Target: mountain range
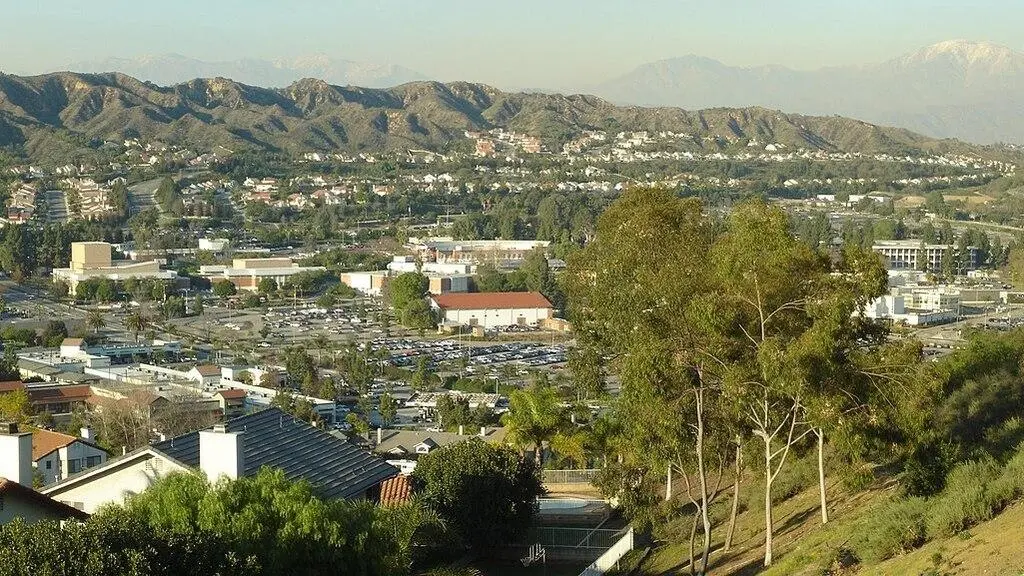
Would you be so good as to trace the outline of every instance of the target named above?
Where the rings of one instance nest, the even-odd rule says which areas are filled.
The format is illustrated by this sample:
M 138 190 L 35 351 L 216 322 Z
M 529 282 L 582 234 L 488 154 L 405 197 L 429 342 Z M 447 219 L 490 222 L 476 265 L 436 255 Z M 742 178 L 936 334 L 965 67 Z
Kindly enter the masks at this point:
M 175 54 L 164 54 L 134 58 L 110 58 L 100 61 L 87 61 L 70 64 L 66 69 L 86 73 L 120 72 L 139 79 L 166 86 L 184 82 L 197 78 L 224 77 L 250 85 L 270 87 L 284 87 L 304 78 L 317 78 L 333 84 L 383 88 L 426 79 L 424 75 L 409 69 L 395 65 L 364 63 L 332 58 L 322 54 L 272 61 L 256 59 L 243 59 L 231 61 L 209 62 Z
M 957 40 L 939 43 L 879 64 L 822 68 L 808 71 L 776 66 L 736 67 L 695 55 L 642 65 L 630 73 L 589 88 L 595 93 L 614 102 L 651 106 L 677 106 L 694 109 L 716 106 L 760 106 L 809 114 L 838 114 L 886 125 L 899 126 L 937 137 L 953 137 L 979 143 L 1010 142 L 1024 145 L 1024 54 L 992 43 Z
M 256 87 L 221 78 L 203 79 L 162 87 L 121 74 L 55 73 L 28 77 L 0 74 L 0 147 L 14 146 L 30 157 L 65 160 L 103 142 L 135 137 L 208 149 L 218 145 L 234 150 L 246 148 L 294 152 L 317 150 L 375 151 L 426 148 L 443 151 L 458 145 L 469 151 L 464 132 L 500 127 L 541 137 L 550 150 L 560 150 L 562 144 L 590 129 L 617 132 L 623 130 L 672 131 L 689 135 L 679 147 L 696 151 L 716 151 L 752 141 L 834 151 L 905 153 L 924 150 L 937 152 L 977 150 L 957 141 L 932 139 L 903 129 L 887 128 L 836 116 L 817 117 L 788 114 L 763 108 L 721 108 L 692 112 L 677 108 L 620 107 L 593 96 L 505 92 L 486 85 L 467 83 L 412 82 L 388 89 L 335 86 L 321 80 L 305 79 L 279 89 Z

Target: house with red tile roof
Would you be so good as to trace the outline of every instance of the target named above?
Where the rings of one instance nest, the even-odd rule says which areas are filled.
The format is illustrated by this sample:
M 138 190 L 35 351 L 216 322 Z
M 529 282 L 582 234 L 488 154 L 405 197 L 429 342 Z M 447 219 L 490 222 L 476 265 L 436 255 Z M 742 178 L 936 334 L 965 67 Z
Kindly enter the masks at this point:
M 0 525 L 19 519 L 24 522 L 31 523 L 46 520 L 84 520 L 88 518 L 89 514 L 72 507 L 42 494 L 29 487 L 20 484 L 6 478 L 0 477 L 0 502 L 4 502 L 0 509 Z
M 384 481 L 380 486 L 380 493 L 379 504 L 384 507 L 396 506 L 408 502 L 412 496 L 412 487 L 411 478 L 406 475 L 398 475 Z
M 536 326 L 553 317 L 553 305 L 540 292 L 482 292 L 480 293 L 449 293 L 430 296 L 431 307 L 439 313 L 442 324 L 469 326 L 480 326 L 486 329 L 515 325 L 528 326 Z
M 44 429 L 32 430 L 32 460 L 36 469 L 43 479 L 43 485 L 49 485 L 78 472 L 107 462 L 108 454 L 90 439 L 83 438 Z

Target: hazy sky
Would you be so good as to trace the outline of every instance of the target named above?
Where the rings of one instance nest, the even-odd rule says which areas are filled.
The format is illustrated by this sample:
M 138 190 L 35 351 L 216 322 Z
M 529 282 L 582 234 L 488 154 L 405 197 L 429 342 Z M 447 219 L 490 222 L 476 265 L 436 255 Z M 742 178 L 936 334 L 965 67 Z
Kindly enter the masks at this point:
M 1024 3 L 1020 0 L 768 0 L 243 0 L 0 0 L 0 69 L 15 73 L 37 73 L 65 68 L 72 62 L 173 52 L 204 60 L 230 60 L 246 57 L 271 59 L 317 53 L 358 61 L 400 64 L 439 80 L 471 80 L 518 88 L 559 88 L 586 85 L 617 76 L 645 62 L 690 54 L 712 57 L 732 65 L 779 64 L 800 68 L 880 61 L 939 41 L 958 38 L 991 41 L 1024 51 Z

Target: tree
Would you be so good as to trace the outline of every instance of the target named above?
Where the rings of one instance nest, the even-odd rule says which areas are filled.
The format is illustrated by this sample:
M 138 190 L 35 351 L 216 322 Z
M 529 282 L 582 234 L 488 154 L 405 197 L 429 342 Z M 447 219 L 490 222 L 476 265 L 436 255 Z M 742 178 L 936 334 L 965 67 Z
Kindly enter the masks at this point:
M 150 326 L 151 322 L 148 317 L 137 311 L 134 311 L 125 318 L 124 323 L 126 329 L 132 333 L 136 342 L 138 342 L 140 333 L 144 331 Z
M 66 326 L 63 321 L 55 320 L 49 320 L 45 327 L 41 339 L 44 346 L 49 347 L 59 347 L 64 339 L 68 337 L 68 331 Z
M 91 310 L 87 313 L 86 320 L 86 325 L 96 333 L 106 325 L 105 317 L 101 311 L 97 310 Z
M 383 426 L 390 427 L 394 422 L 397 415 L 397 403 L 393 396 L 388 392 L 386 392 L 381 395 L 379 402 L 378 412 L 380 415 Z
M 506 275 L 499 271 L 492 264 L 482 264 L 477 267 L 475 279 L 476 289 L 480 292 L 501 292 L 506 291 Z
M 566 421 L 565 412 L 560 405 L 557 392 L 553 387 L 545 385 L 534 385 L 524 389 L 513 391 L 509 398 L 509 410 L 503 417 L 503 424 L 508 427 L 510 440 L 522 446 L 532 445 L 534 449 L 534 457 L 538 468 L 542 466 L 543 444 L 554 436 L 564 425 Z
M 202 316 L 204 312 L 204 303 L 203 299 L 201 295 L 197 294 L 194 299 L 193 308 L 193 314 L 196 316 Z
M 24 388 L 0 394 L 0 420 L 19 423 L 25 422 L 32 412 L 31 406 L 28 394 Z
M 531 525 L 535 512 L 536 498 L 544 493 L 536 465 L 532 460 L 523 458 L 510 447 L 491 445 L 478 438 L 474 438 L 435 450 L 420 458 L 412 477 L 414 485 L 421 495 L 424 503 L 434 510 L 463 545 L 478 551 L 485 551 L 519 539 Z
M 428 291 L 429 281 L 424 275 L 416 272 L 409 272 L 400 275 L 387 285 L 388 297 L 391 303 L 403 325 L 411 327 L 422 327 L 429 309 L 425 302 L 424 298 Z
M 229 296 L 233 296 L 237 293 L 237 289 L 233 283 L 228 280 L 219 280 L 213 283 L 213 291 L 215 295 L 221 298 L 225 298 Z
M 264 294 L 272 294 L 278 290 L 278 286 L 276 281 L 274 278 L 266 277 L 261 279 L 257 287 L 259 293 Z

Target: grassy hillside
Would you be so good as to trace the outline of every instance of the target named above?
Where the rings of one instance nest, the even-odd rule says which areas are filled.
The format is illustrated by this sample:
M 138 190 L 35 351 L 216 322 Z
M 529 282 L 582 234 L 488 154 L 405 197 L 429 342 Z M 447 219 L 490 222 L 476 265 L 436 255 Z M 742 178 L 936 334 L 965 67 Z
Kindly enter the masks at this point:
M 880 127 L 847 118 L 798 116 L 761 108 L 715 109 L 692 112 L 674 108 L 619 107 L 592 96 L 506 93 L 486 85 L 467 83 L 414 82 L 387 90 L 333 86 L 319 80 L 305 79 L 281 90 L 249 86 L 221 78 L 199 79 L 164 88 L 122 74 L 59 73 L 30 77 L 0 75 L 0 147 L 16 146 L 34 157 L 47 152 L 52 154 L 99 142 L 134 137 L 190 145 L 207 149 L 220 144 L 230 149 L 255 148 L 276 151 L 335 150 L 403 150 L 411 147 L 447 150 L 468 131 L 502 127 L 539 136 L 554 150 L 586 130 L 627 131 L 642 130 L 684 132 L 691 137 L 680 148 L 696 151 L 718 150 L 750 141 L 775 142 L 791 147 L 836 151 L 906 153 L 921 151 L 976 151 L 981 149 L 958 142 L 932 139 L 904 130 Z

